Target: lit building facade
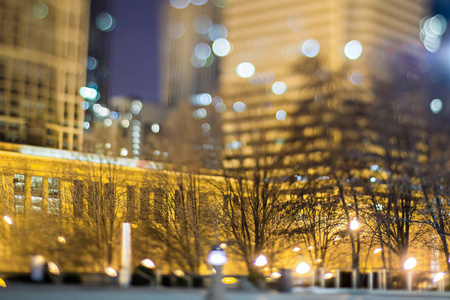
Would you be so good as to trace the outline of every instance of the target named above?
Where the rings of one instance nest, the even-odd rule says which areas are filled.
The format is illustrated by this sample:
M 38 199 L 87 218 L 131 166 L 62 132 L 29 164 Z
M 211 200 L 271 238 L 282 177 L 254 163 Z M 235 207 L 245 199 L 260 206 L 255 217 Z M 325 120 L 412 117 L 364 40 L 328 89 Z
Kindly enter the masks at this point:
M 346 107 L 347 102 L 355 102 L 360 109 L 367 110 L 373 103 L 376 81 L 394 80 L 397 75 L 413 78 L 424 69 L 424 49 L 419 39 L 419 24 L 428 11 L 428 1 L 366 1 L 362 2 L 344 0 L 324 1 L 259 1 L 257 5 L 246 1 L 234 0 L 223 10 L 223 21 L 229 32 L 229 39 L 233 46 L 232 53 L 222 59 L 220 81 L 221 95 L 227 108 L 222 117 L 224 136 L 224 163 L 227 168 L 255 167 L 254 157 L 260 155 L 267 157 L 285 153 L 278 163 L 287 168 L 301 162 L 316 162 L 324 165 L 332 144 L 337 145 L 349 142 L 346 138 L 361 142 L 365 138 L 370 139 L 370 132 L 363 130 L 364 116 L 356 117 L 354 108 Z M 402 11 L 402 17 L 397 16 L 394 11 Z M 352 120 L 342 125 L 342 120 Z
M 82 99 L 78 93 L 79 87 L 84 85 L 86 76 L 86 57 L 88 33 L 89 1 L 50 0 L 41 2 L 19 1 L 2 1 L 0 7 L 3 16 L 1 20 L 0 47 L 0 140 L 15 143 L 29 144 L 69 150 L 82 150 L 84 112 L 81 106 Z

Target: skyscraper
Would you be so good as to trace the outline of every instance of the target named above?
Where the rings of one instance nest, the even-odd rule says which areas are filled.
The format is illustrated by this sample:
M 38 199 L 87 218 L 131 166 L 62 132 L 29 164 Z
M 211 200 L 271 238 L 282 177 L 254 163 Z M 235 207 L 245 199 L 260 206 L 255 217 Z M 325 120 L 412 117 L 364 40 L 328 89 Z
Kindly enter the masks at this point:
M 255 2 L 234 0 L 223 11 L 223 21 L 229 32 L 229 39 L 233 46 L 233 52 L 222 60 L 220 78 L 221 94 L 228 109 L 222 114 L 225 150 L 225 167 L 232 168 L 251 167 L 255 165 L 256 152 L 264 152 L 265 158 L 281 151 L 285 154 L 280 163 L 289 167 L 295 161 L 321 161 L 330 149 L 330 143 L 337 142 L 343 143 L 346 139 L 341 129 L 336 127 L 337 122 L 345 123 L 348 138 L 357 140 L 361 143 L 364 138 L 366 146 L 370 144 L 370 135 L 363 125 L 368 119 L 355 113 L 356 106 L 364 110 L 370 109 L 362 104 L 372 103 L 374 96 L 374 87 L 378 81 L 389 81 L 398 75 L 414 81 L 423 69 L 425 50 L 419 40 L 419 24 L 428 12 L 428 1 L 387 1 L 371 0 L 365 1 L 335 0 L 302 1 L 286 0 L 280 1 L 266 0 Z M 350 97 L 358 101 L 347 101 Z
M 83 121 L 84 113 L 81 105 L 82 99 L 79 95 L 79 87 L 84 86 L 85 79 L 89 8 L 89 0 L 49 0 L 41 1 L 5 0 L 0 2 L 0 117 L 0 140 L 9 142 L 29 144 L 69 150 L 81 150 L 83 135 Z

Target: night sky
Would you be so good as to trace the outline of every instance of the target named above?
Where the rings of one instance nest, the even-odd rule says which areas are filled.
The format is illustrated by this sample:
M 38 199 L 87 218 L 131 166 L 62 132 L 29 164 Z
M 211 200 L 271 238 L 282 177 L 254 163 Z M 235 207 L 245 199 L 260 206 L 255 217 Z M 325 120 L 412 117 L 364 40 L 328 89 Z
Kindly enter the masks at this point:
M 143 101 L 157 103 L 160 99 L 160 55 L 161 7 L 163 2 L 168 0 L 106 0 L 109 12 L 116 18 L 116 28 L 111 32 L 110 69 L 110 96 L 125 95 L 134 95 L 141 98 Z M 450 0 L 434 0 L 433 7 L 434 12 L 443 14 L 448 19 L 450 16 Z M 91 0 L 94 1 L 105 1 L 103 0 Z
M 160 97 L 159 88 L 160 80 L 159 71 L 160 51 L 159 42 L 161 23 L 160 8 L 163 2 L 169 0 L 112 0 L 109 4 L 110 8 L 108 12 L 116 18 L 116 28 L 111 32 L 110 71 L 110 92 L 111 96 L 124 95 L 136 95 L 146 102 L 158 102 Z

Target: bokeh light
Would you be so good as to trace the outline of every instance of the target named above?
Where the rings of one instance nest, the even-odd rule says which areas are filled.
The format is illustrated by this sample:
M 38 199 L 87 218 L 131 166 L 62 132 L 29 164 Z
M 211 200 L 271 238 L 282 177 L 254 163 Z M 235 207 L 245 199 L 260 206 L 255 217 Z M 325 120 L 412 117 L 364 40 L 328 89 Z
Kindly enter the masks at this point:
M 195 110 L 193 114 L 194 118 L 199 119 L 205 118 L 207 116 L 207 112 L 204 108 L 200 108 L 196 110 Z
M 241 112 L 245 111 L 247 107 L 246 104 L 240 101 L 233 103 L 233 110 L 237 112 Z
M 272 92 L 277 95 L 281 95 L 285 93 L 287 89 L 287 84 L 281 81 L 276 81 L 272 86 Z
M 185 26 L 182 22 L 178 21 L 174 21 L 168 25 L 167 30 L 170 37 L 174 39 L 178 39 L 182 37 L 184 35 L 185 31 Z
M 209 45 L 205 43 L 200 43 L 196 45 L 194 51 L 195 56 L 200 60 L 206 60 L 211 54 L 211 49 Z
M 223 103 L 217 103 L 215 106 L 215 110 L 219 113 L 223 113 L 226 109 L 226 105 Z
M 33 14 L 34 17 L 38 19 L 42 19 L 46 17 L 47 16 L 49 12 L 49 8 L 48 7 L 44 2 L 40 1 L 36 3 L 35 3 L 32 8 Z
M 95 20 L 95 23 L 98 29 L 102 31 L 108 32 L 112 31 L 115 27 L 116 23 L 115 19 L 108 13 L 106 12 L 102 12 L 98 14 Z
M 261 76 L 263 82 L 267 84 L 268 84 L 272 83 L 275 79 L 275 74 L 271 71 L 264 71 Z
M 170 3 L 173 7 L 178 9 L 182 9 L 188 6 L 190 2 L 190 0 L 170 0 Z
M 205 4 L 209 1 L 207 0 L 190 0 L 190 1 L 193 5 L 200 6 Z
M 346 57 L 352 60 L 354 60 L 360 57 L 362 53 L 363 48 L 361 43 L 360 42 L 356 40 L 351 40 L 353 41 L 348 42 L 344 48 L 344 53 Z
M 435 99 L 430 102 L 430 108 L 432 112 L 432 113 L 437 114 L 441 111 L 443 107 L 443 103 L 441 99 Z
M 284 110 L 281 110 L 277 111 L 276 115 L 276 119 L 281 121 L 282 120 L 286 119 L 287 115 L 287 114 Z
M 194 21 L 193 25 L 196 32 L 200 34 L 206 34 L 210 31 L 212 26 L 212 22 L 209 16 L 205 15 L 199 15 Z
M 364 79 L 364 75 L 361 73 L 363 72 L 355 71 L 353 72 L 352 72 L 350 76 L 350 80 L 353 84 L 357 86 L 363 83 Z
M 90 55 L 87 59 L 87 69 L 89 70 L 93 70 L 97 68 L 98 64 L 98 60 L 95 58 L 91 56 Z
M 244 78 L 250 78 L 255 72 L 255 68 L 253 64 L 249 62 L 242 62 L 244 63 L 240 63 L 236 68 L 236 72 L 239 77 Z
M 306 56 L 311 58 L 317 56 L 320 50 L 320 46 L 319 42 L 313 39 L 309 39 L 302 43 L 301 50 L 302 54 Z
M 228 32 L 225 26 L 221 24 L 213 24 L 208 34 L 210 39 L 213 41 L 214 41 L 220 38 L 227 38 Z
M 231 45 L 229 41 L 227 39 L 223 38 L 219 38 L 215 40 L 212 45 L 212 49 L 215 55 L 221 57 L 225 56 L 229 54 L 231 50 Z

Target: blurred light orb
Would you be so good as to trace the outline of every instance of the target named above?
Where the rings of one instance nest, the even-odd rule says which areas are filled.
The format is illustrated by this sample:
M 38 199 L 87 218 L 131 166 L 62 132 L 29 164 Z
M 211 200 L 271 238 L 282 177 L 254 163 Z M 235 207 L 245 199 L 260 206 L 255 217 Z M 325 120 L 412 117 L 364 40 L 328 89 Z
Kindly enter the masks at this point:
M 240 101 L 233 103 L 233 110 L 239 113 L 245 111 L 247 107 L 246 104 Z
M 118 275 L 115 269 L 111 267 L 106 267 L 105 270 L 104 270 L 107 275 L 111 277 L 116 277 Z
M 240 149 L 242 144 L 237 140 L 234 140 L 234 141 L 226 146 L 227 148 L 237 150 L 235 149 Z
M 121 148 L 120 152 L 120 156 L 127 156 L 128 154 L 128 150 L 125 148 Z
M 287 114 L 284 110 L 280 110 L 276 112 L 276 119 L 281 121 L 286 119 Z
M 371 177 L 370 180 L 370 182 L 375 183 L 377 181 L 376 177 Z
M 443 16 L 439 14 L 431 18 L 429 22 L 429 27 L 430 31 L 437 35 L 441 35 L 446 32 L 447 26 L 447 22 L 444 16 Z
M 195 110 L 193 114 L 193 117 L 197 119 L 201 119 L 206 117 L 207 116 L 207 112 L 204 108 L 200 108 L 196 110 Z
M 85 110 L 89 109 L 90 105 L 89 102 L 85 101 L 83 101 L 81 105 L 81 106 L 83 109 L 84 110 Z
M 228 32 L 225 26 L 221 24 L 213 24 L 208 34 L 210 39 L 213 41 L 218 40 L 216 39 L 223 38 L 223 39 L 227 38 L 228 34 Z
M 249 83 L 252 85 L 256 86 L 262 83 L 262 78 L 260 73 L 256 72 L 253 76 L 249 78 Z
M 94 104 L 92 109 L 93 109 L 94 112 L 99 113 L 101 109 L 102 108 L 100 104 Z
M 360 225 L 359 221 L 355 219 L 353 219 L 350 223 L 350 227 L 349 225 L 350 230 L 355 230 L 359 229 Z
M 330 272 L 325 274 L 324 274 L 323 278 L 326 280 L 330 279 L 334 277 L 334 274 Z
M 105 107 L 101 107 L 101 108 L 98 113 L 100 116 L 105 117 L 109 115 L 110 111 L 109 109 Z
M 435 274 L 432 281 L 435 282 L 436 282 L 440 281 L 444 279 L 444 274 L 446 273 L 442 272 L 438 272 L 440 273 Z
M 90 128 L 90 123 L 86 121 L 84 122 L 83 123 L 83 129 L 87 130 L 88 129 Z
M 193 5 L 200 6 L 205 4 L 209 1 L 207 0 L 190 0 L 190 1 Z
M 370 166 L 370 170 L 374 172 L 379 170 L 379 166 L 376 164 Z
M 353 84 L 357 86 L 362 84 L 364 80 L 364 76 L 362 72 L 356 71 L 354 72 L 352 72 L 350 76 L 350 80 Z
M 215 110 L 219 113 L 223 113 L 226 109 L 226 105 L 223 103 L 217 103 L 215 106 Z
M 142 101 L 136 99 L 131 102 L 131 112 L 136 115 L 137 114 L 139 114 L 143 107 L 143 105 Z
M 225 277 L 222 279 L 222 283 L 227 284 L 235 284 L 237 281 L 237 279 L 233 277 Z
M 287 84 L 281 81 L 276 81 L 272 86 L 272 92 L 277 95 L 281 95 L 285 93 L 287 89 Z
M 175 8 L 177 9 L 181 9 L 185 8 L 189 5 L 190 1 L 191 0 L 170 0 L 170 4 Z
M 305 274 L 309 272 L 311 268 L 310 265 L 305 262 L 303 262 L 299 263 L 296 267 L 295 272 L 299 274 Z
M 12 219 L 8 216 L 6 215 L 4 215 L 3 218 L 8 225 L 12 225 L 13 223 Z
M 197 58 L 200 59 L 206 60 L 211 54 L 211 49 L 209 45 L 205 43 L 200 43 L 195 46 L 194 53 Z
M 143 266 L 147 268 L 151 269 L 155 268 L 155 265 L 153 261 L 147 258 L 142 260 L 141 259 L 140 264 Z
M 212 26 L 212 22 L 209 16 L 205 15 L 200 15 L 195 19 L 193 24 L 194 28 L 195 31 L 200 34 L 206 34 L 210 31 Z
M 95 89 L 87 87 L 81 87 L 79 91 L 80 96 L 88 100 L 96 100 L 98 93 Z
M 292 250 L 292 252 L 296 253 L 297 252 L 301 251 L 301 248 L 299 247 L 294 247 Z
M 118 118 L 119 114 L 116 112 L 114 111 L 110 113 L 110 118 L 113 119 L 113 120 Z
M 219 103 L 223 103 L 223 99 L 219 96 L 214 96 L 212 100 L 212 103 L 215 105 Z
M 212 0 L 213 4 L 218 7 L 223 8 L 227 7 L 230 4 L 231 0 Z
M 268 262 L 267 258 L 263 255 L 259 255 L 256 259 L 255 258 L 254 265 L 260 267 L 265 266 Z
M 130 124 L 129 120 L 125 120 L 127 119 L 121 121 L 122 128 L 123 127 L 124 128 L 128 128 Z
M 48 264 L 48 268 L 49 272 L 53 274 L 54 275 L 60 275 L 60 271 L 59 268 L 55 262 L 49 261 Z
M 199 68 L 205 67 L 206 65 L 207 60 L 205 59 L 199 59 L 194 53 L 191 57 L 191 63 L 194 67 Z
M 160 125 L 157 123 L 153 123 L 151 126 L 151 131 L 154 133 L 159 133 L 160 129 Z
M 229 41 L 227 39 L 223 38 L 219 38 L 215 40 L 212 45 L 212 49 L 215 55 L 220 56 L 218 57 L 223 57 L 229 54 L 231 50 L 231 45 Z
M 35 3 L 32 8 L 33 14 L 34 17 L 38 19 L 42 19 L 46 17 L 47 16 L 49 12 L 49 8 L 48 7 L 44 2 L 40 1 L 36 3 Z
M 268 84 L 272 83 L 275 79 L 275 74 L 271 71 L 264 71 L 261 76 L 262 81 L 266 84 Z
M 253 64 L 249 62 L 242 62 L 244 63 L 240 63 L 236 68 L 236 72 L 239 77 L 244 78 L 249 78 L 254 75 L 255 71 L 255 68 Z
M 111 148 L 111 144 L 109 143 L 105 143 L 105 147 L 106 149 L 110 149 Z
M 90 55 L 87 59 L 87 69 L 89 70 L 93 70 L 97 68 L 98 64 L 98 60 L 95 58 L 91 56 Z
M 211 104 L 212 102 L 212 98 L 210 94 L 208 93 L 203 93 L 198 96 L 198 101 L 199 105 L 207 106 Z
M 113 30 L 115 28 L 116 22 L 114 18 L 108 13 L 104 12 L 102 12 L 98 14 L 95 20 L 95 23 L 98 29 L 105 32 L 109 32 Z
M 356 40 L 351 40 L 353 41 L 348 42 L 344 48 L 344 53 L 346 57 L 352 60 L 354 60 L 360 57 L 362 53 L 363 48 L 361 43 L 360 42 Z
M 203 132 L 207 132 L 210 131 L 210 127 L 211 128 L 209 124 L 207 123 L 205 123 L 201 125 L 201 128 Z
M 275 279 L 277 279 L 281 277 L 282 275 L 281 273 L 277 272 L 273 272 L 270 276 L 270 278 Z
M 317 56 L 320 50 L 320 46 L 319 42 L 313 39 L 309 39 L 304 42 L 303 43 L 301 49 L 302 54 L 310 58 Z
M 404 264 L 404 269 L 406 270 L 410 270 L 414 268 L 417 264 L 417 259 L 413 257 L 411 257 L 407 259 Z
M 174 274 L 178 277 L 182 277 L 186 275 L 185 274 L 184 272 L 180 270 L 176 270 L 175 272 L 174 270 Z
M 435 99 L 430 102 L 430 108 L 432 112 L 432 113 L 437 114 L 441 111 L 443 107 L 443 103 L 441 99 Z
M 104 120 L 103 123 L 105 127 L 110 127 L 112 124 L 112 120 L 108 118 Z
M 373 254 L 377 254 L 381 252 L 382 250 L 382 248 L 376 248 L 373 252 Z
M 173 21 L 175 22 L 170 23 L 167 29 L 169 36 L 174 39 L 178 39 L 182 37 L 184 35 L 185 31 L 185 26 L 182 22 L 178 21 Z

